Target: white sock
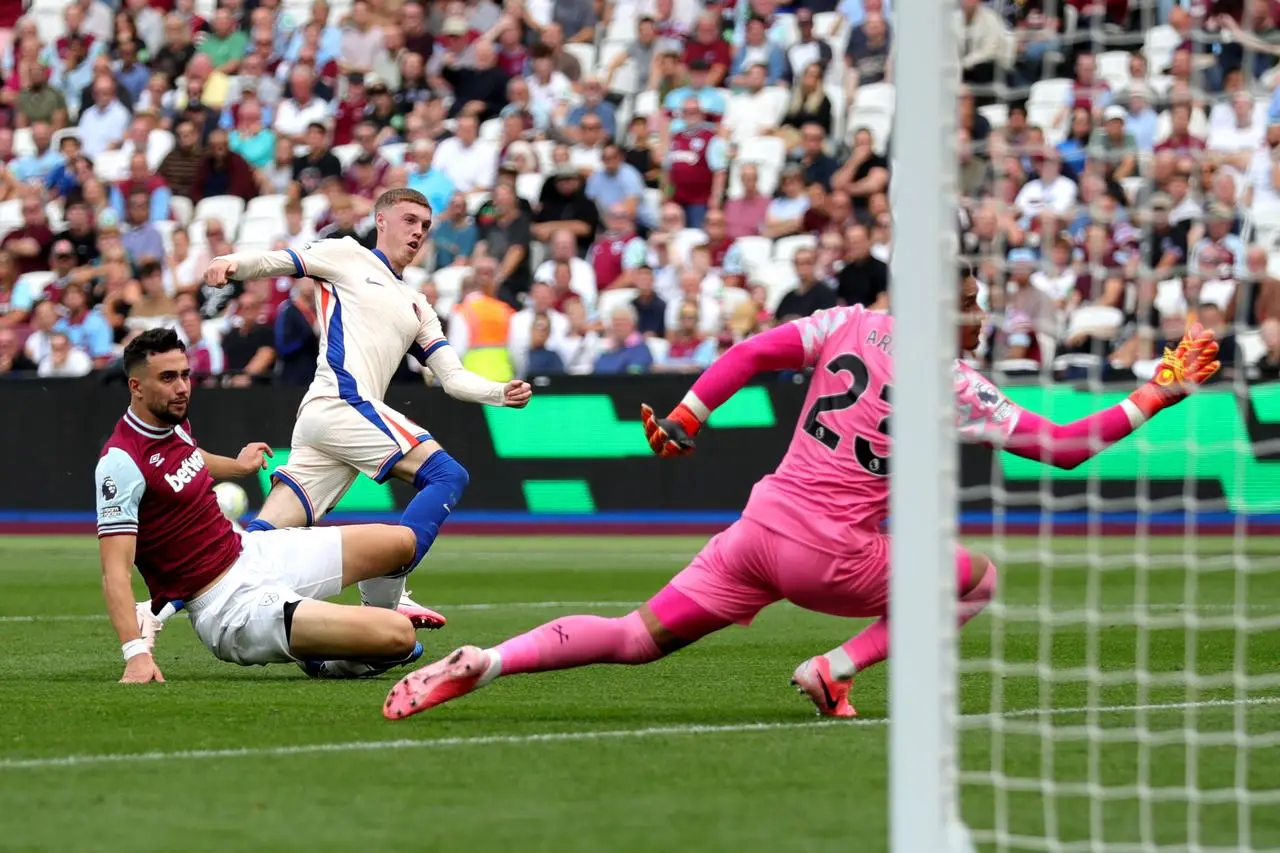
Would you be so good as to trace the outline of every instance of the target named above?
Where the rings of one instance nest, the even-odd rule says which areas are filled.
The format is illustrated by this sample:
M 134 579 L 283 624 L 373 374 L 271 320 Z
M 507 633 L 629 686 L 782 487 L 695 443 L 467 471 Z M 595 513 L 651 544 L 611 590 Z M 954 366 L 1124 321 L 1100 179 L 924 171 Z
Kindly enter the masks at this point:
M 856 665 L 842 645 L 824 654 L 829 664 L 832 676 L 838 680 L 845 681 L 852 679 L 856 673 Z
M 386 609 L 395 609 L 399 604 L 401 597 L 405 590 L 408 577 L 382 577 L 359 582 L 358 586 L 362 603 L 367 606 L 380 607 Z
M 501 658 L 496 649 L 486 649 L 485 653 L 489 660 L 489 664 L 485 672 L 478 681 L 478 686 L 485 686 L 501 674 Z

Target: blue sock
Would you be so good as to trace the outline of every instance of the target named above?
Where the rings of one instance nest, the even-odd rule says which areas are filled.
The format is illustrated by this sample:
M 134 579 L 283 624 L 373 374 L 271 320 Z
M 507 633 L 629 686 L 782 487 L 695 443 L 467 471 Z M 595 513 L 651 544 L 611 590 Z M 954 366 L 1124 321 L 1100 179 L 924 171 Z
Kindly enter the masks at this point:
M 268 522 L 260 518 L 256 518 L 244 527 L 246 532 L 255 532 L 275 530 L 276 528 Z
M 467 470 L 444 451 L 440 450 L 434 453 L 415 474 L 414 485 L 419 491 L 404 511 L 399 523 L 409 528 L 414 532 L 417 542 L 414 559 L 408 568 L 412 569 L 421 561 L 435 540 L 444 521 L 460 499 L 469 481 Z

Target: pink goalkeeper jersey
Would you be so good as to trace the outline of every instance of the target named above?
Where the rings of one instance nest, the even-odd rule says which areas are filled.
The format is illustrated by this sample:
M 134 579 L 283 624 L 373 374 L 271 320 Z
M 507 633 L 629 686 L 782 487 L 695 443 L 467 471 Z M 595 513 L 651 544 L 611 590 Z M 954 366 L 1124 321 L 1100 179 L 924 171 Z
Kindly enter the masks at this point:
M 806 366 L 814 370 L 800 419 L 787 452 L 777 469 L 755 485 L 743 515 L 779 533 L 831 553 L 842 554 L 858 549 L 860 536 L 877 531 L 888 513 L 891 442 L 890 426 L 894 340 L 892 317 L 854 306 L 829 309 L 792 322 L 801 336 Z M 955 363 L 956 423 L 962 440 L 1003 446 L 1014 431 L 1020 410 L 980 374 L 960 362 Z

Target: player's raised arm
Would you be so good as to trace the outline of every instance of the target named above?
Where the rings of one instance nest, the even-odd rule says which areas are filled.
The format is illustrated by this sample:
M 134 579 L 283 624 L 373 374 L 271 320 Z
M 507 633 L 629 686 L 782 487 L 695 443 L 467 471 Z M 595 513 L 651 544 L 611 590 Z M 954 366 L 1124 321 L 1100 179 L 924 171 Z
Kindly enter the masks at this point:
M 1021 457 L 1035 460 L 1063 469 L 1075 468 L 1128 435 L 1160 411 L 1181 401 L 1219 369 L 1218 345 L 1211 330 L 1205 330 L 1197 324 L 1188 331 L 1175 351 L 1166 351 L 1155 377 L 1118 404 L 1068 424 L 1058 424 L 1012 404 L 975 373 L 964 368 L 957 373 L 957 418 L 962 437 L 991 444 Z
M 243 281 L 261 277 L 291 276 L 297 278 L 311 277 L 330 281 L 336 277 L 341 260 L 340 255 L 351 248 L 342 244 L 351 242 L 354 247 L 354 241 L 334 240 L 309 244 L 298 250 L 290 249 L 271 251 L 246 251 L 236 252 L 214 258 L 205 274 L 205 281 L 212 285 L 221 286 L 232 280 Z
M 701 374 L 683 400 L 666 418 L 655 418 L 653 410 L 645 404 L 641 411 L 647 438 L 653 451 L 662 456 L 684 455 L 693 452 L 695 437 L 712 412 L 730 398 L 758 373 L 783 370 L 798 370 L 810 367 L 828 332 L 844 321 L 847 312 L 860 309 L 838 308 L 821 311 L 809 317 L 784 324 L 734 345 Z
M 143 475 L 134 461 L 123 451 L 113 447 L 98 463 L 95 479 L 97 488 L 97 523 L 104 595 L 108 615 L 117 634 L 126 666 L 121 682 L 134 683 L 164 680 L 150 652 L 150 644 L 141 636 L 132 588 L 132 571 L 135 557 L 139 506 L 145 486 Z

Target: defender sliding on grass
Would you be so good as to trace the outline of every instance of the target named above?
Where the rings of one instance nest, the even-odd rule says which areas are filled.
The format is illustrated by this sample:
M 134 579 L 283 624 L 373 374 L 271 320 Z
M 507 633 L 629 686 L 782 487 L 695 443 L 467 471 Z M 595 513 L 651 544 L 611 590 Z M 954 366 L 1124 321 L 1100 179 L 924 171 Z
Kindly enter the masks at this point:
M 360 675 L 372 675 L 415 660 L 423 653 L 414 628 L 443 626 L 443 618 L 426 608 L 389 609 L 339 605 L 321 601 L 360 581 L 380 577 L 411 564 L 435 529 L 429 522 L 435 500 L 421 492 L 406 509 L 399 524 L 236 533 L 219 508 L 213 489 L 214 479 L 245 476 L 263 467 L 267 444 L 248 444 L 236 460 L 207 453 L 197 447 L 189 421 L 190 369 L 184 346 L 171 329 L 154 329 L 137 336 L 124 351 L 131 403 L 109 438 L 96 469 L 98 537 L 107 610 L 122 646 L 125 682 L 164 681 L 139 627 L 131 586 L 131 568 L 136 564 L 154 601 L 185 601 L 196 635 L 220 659 L 244 665 L 297 661 L 311 674 L 323 674 L 321 661 L 332 659 L 363 661 Z
M 685 400 L 666 418 L 656 419 L 648 406 L 641 411 L 652 450 L 664 457 L 688 454 L 709 414 L 762 371 L 814 369 L 803 418 L 777 471 L 758 482 L 740 520 L 712 540 L 683 572 L 644 606 L 621 619 L 570 615 L 487 650 L 467 646 L 399 681 L 383 705 L 387 718 L 400 719 L 461 696 L 501 675 L 564 669 L 596 663 L 650 663 L 732 623 L 748 624 L 761 609 L 783 598 L 809 610 L 845 617 L 878 617 L 877 621 L 838 648 L 799 664 L 792 682 L 813 701 L 821 715 L 854 717 L 848 696 L 854 674 L 888 658 L 889 537 L 879 531 L 888 512 L 892 360 L 893 318 L 852 307 L 827 310 L 776 328 L 733 347 L 697 380 Z M 955 419 L 960 436 L 1059 467 L 1073 468 L 1127 435 L 1159 411 L 1178 402 L 1219 368 L 1213 333 L 1193 325 L 1174 352 L 1167 352 L 1156 378 L 1119 404 L 1068 425 L 1058 425 L 1014 405 L 982 376 L 957 360 L 955 367 Z M 956 569 L 961 625 L 978 615 L 996 592 L 996 567 L 984 556 L 958 548 Z M 975 349 L 981 324 L 976 282 L 965 270 L 961 275 L 961 350 Z

